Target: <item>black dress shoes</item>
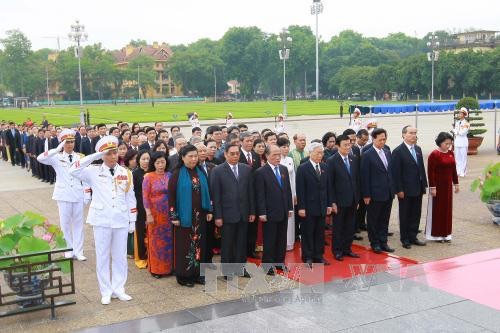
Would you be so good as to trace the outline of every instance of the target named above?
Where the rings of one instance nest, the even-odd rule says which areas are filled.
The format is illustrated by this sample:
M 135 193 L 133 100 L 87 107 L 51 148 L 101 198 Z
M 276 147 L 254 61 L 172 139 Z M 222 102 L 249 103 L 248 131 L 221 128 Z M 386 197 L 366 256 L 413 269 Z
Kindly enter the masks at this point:
M 391 248 L 386 244 L 382 244 L 384 245 L 380 245 L 382 246 L 380 247 L 382 251 L 390 253 L 394 252 L 395 250 Z
M 403 248 L 407 249 L 411 249 L 411 244 L 409 243 L 404 243 L 402 244 Z
M 304 262 L 305 263 L 311 268 L 312 268 L 313 261 L 311 259 L 308 259 L 304 260 Z
M 196 280 L 194 281 L 196 284 L 205 285 L 205 277 L 203 276 L 199 276 L 201 277 L 196 278 Z
M 350 253 L 344 253 L 344 257 L 345 256 L 353 258 L 360 258 L 360 255 L 357 254 L 353 252 L 348 252 Z
M 194 283 L 191 281 L 190 280 L 178 279 L 177 282 L 182 286 L 188 287 L 190 288 L 194 287 Z
M 388 232 L 387 235 L 389 237 L 393 236 L 395 234 L 392 232 Z
M 426 243 L 417 239 L 411 242 L 413 245 L 420 246 L 426 246 Z
M 270 268 L 267 272 L 266 274 L 269 276 L 274 276 L 275 274 L 274 269 L 272 268 Z
M 373 252 L 377 254 L 381 254 L 382 252 L 382 250 L 380 246 L 376 246 L 372 247 Z
M 343 260 L 343 255 L 341 254 L 335 254 L 334 256 L 337 261 L 343 261 L 344 259 Z
M 250 278 L 251 277 L 249 273 L 248 274 L 247 270 L 244 270 L 243 277 L 248 278 Z
M 330 261 L 329 263 L 326 259 L 322 258 L 323 259 L 320 259 L 316 261 L 315 262 L 323 264 L 326 266 L 330 265 Z

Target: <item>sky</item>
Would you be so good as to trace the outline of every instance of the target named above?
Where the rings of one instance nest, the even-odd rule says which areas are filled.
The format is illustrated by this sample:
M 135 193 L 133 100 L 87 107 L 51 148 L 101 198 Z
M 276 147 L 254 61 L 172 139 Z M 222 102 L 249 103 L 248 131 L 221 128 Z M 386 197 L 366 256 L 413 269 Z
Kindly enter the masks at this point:
M 62 50 L 71 44 L 67 37 L 72 23 L 78 18 L 84 25 L 89 36 L 87 43 L 101 42 L 106 49 L 120 49 L 132 39 L 144 39 L 151 43 L 155 41 L 174 45 L 191 43 L 201 38 L 220 39 L 229 28 L 235 26 L 256 26 L 268 33 L 276 33 L 284 27 L 291 25 L 306 25 L 315 30 L 315 17 L 310 14 L 311 0 L 162 0 L 4 0 L 0 0 L 0 38 L 4 38 L 6 30 L 19 29 L 31 40 L 33 49 L 48 48 L 57 49 L 57 36 L 59 36 Z M 342 30 L 351 29 L 370 37 L 383 37 L 394 32 L 403 32 L 411 36 L 423 37 L 427 32 L 438 30 L 456 31 L 472 28 L 490 30 L 500 30 L 500 0 L 453 1 L 449 0 L 380 0 L 376 1 L 366 0 L 323 0 L 324 10 L 319 17 L 319 34 L 323 40 L 328 40 Z

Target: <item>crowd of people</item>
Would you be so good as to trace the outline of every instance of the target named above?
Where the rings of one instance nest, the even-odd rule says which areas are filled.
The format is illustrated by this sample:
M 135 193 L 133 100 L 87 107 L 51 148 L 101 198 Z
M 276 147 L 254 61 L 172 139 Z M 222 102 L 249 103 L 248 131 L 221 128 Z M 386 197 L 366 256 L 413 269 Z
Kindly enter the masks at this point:
M 57 201 L 61 226 L 68 245 L 73 250 L 64 255 L 84 261 L 84 205 L 90 205 L 86 222 L 92 226 L 95 244 L 97 274 L 102 304 L 109 304 L 114 297 L 124 301 L 132 299 L 125 291 L 128 255 L 138 269 L 147 269 L 154 279 L 174 275 L 180 285 L 188 287 L 204 283 L 200 265 L 214 269 L 213 256 L 220 255 L 225 280 L 230 280 L 236 275 L 249 277 L 249 273 L 240 267 L 248 258 L 261 259 L 266 274 L 273 275 L 284 272 L 286 252 L 299 248 L 303 262 L 311 267 L 315 264 L 331 265 L 325 258 L 325 245 L 329 245 L 335 261 L 343 261 L 344 257 L 359 258 L 352 248 L 353 240 L 363 240 L 361 232 L 366 231 L 373 253 L 394 252 L 387 241 L 392 234 L 387 230 L 395 196 L 399 205 L 400 240 L 404 249 L 427 244 L 418 238 L 423 196 L 429 190 L 429 206 L 424 237 L 431 241 L 450 242 L 452 235 L 452 195 L 459 191 L 458 176 L 465 176 L 466 165 L 458 163 L 463 153 L 461 144 L 452 151 L 454 137 L 448 132 L 440 132 L 435 141 L 437 148 L 429 154 L 426 172 L 421 148 L 417 144 L 417 129 L 409 125 L 401 128 L 402 143 L 393 149 L 386 145 L 387 133 L 373 118 L 363 123 L 359 110 L 355 110 L 350 126 L 339 134 L 328 131 L 320 138 L 307 138 L 303 133 L 287 134 L 284 117 L 280 116 L 275 129 L 252 130 L 245 124 L 234 125 L 233 115 L 228 115 L 224 126 L 210 125 L 203 134 L 197 113 L 191 116 L 191 137 L 183 135 L 179 126 L 165 127 L 161 121 L 149 126 L 119 122 L 110 128 L 105 124 L 66 129 L 49 124 L 1 124 L 0 142 L 3 159 L 21 167 L 43 182 L 55 183 L 53 199 Z M 461 110 L 461 117 L 453 131 L 458 138 L 467 131 L 467 110 Z M 331 229 L 332 237 L 325 240 L 325 229 Z

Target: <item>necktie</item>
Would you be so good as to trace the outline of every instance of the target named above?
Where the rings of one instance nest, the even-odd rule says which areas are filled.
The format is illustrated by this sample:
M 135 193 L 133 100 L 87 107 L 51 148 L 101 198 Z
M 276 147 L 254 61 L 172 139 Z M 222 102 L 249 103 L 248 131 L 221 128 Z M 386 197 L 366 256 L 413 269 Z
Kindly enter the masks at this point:
M 411 147 L 410 151 L 416 163 L 417 162 L 418 164 L 417 159 L 416 152 L 414 146 L 411 146 Z
M 319 164 L 316 164 L 316 168 L 315 166 L 316 172 L 318 179 L 320 179 L 321 175 L 321 170 L 320 172 Z
M 235 166 L 232 166 L 232 169 L 234 174 L 237 180 L 238 178 L 238 172 L 237 165 L 233 165 Z
M 109 169 L 109 170 L 112 176 L 114 176 L 114 171 L 116 171 L 112 168 Z
M 72 162 L 72 158 L 73 158 L 72 154 L 69 154 L 68 157 L 71 164 Z
M 203 168 L 205 171 L 208 176 L 208 171 L 206 163 L 204 161 L 203 166 Z
M 278 166 L 276 166 L 275 169 L 275 175 L 280 186 L 281 188 L 282 186 L 282 180 L 280 175 Z
M 387 169 L 388 167 L 388 162 L 383 149 L 380 149 L 379 151 L 379 155 L 383 163 L 385 168 Z
M 349 174 L 350 176 L 351 172 L 350 165 L 348 159 L 348 157 L 344 157 L 344 162 L 346 167 Z
M 247 161 L 250 166 L 252 165 L 252 161 L 251 154 L 249 153 L 247 153 Z

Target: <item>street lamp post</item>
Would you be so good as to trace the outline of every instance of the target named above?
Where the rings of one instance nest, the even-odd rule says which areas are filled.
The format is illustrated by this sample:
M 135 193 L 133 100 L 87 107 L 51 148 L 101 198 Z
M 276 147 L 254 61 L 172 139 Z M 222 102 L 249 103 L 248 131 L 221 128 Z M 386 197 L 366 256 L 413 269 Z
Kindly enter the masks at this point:
M 281 48 L 279 51 L 280 60 L 283 60 L 283 115 L 286 119 L 287 115 L 286 94 L 286 62 L 289 58 L 290 53 L 290 49 L 287 47 L 287 43 L 291 43 L 292 39 L 289 35 L 289 31 L 284 27 L 277 38 L 277 42 L 281 43 Z
M 428 40 L 427 45 L 431 50 L 431 52 L 428 52 L 427 55 L 428 61 L 431 61 L 431 101 L 433 104 L 434 100 L 434 61 L 438 61 L 439 55 L 439 50 L 438 52 L 439 46 L 440 44 L 438 40 L 438 36 L 436 36 L 434 32 L 429 37 L 429 42 Z
M 311 15 L 315 15 L 316 21 L 316 100 L 320 99 L 319 98 L 319 44 L 318 23 L 318 15 L 322 13 L 323 11 L 323 5 L 320 0 L 313 0 L 313 4 L 311 6 Z
M 85 26 L 78 21 L 80 20 L 76 20 L 75 23 L 71 25 L 71 31 L 68 35 L 69 39 L 76 43 L 76 49 L 75 54 L 78 59 L 79 80 L 80 100 L 80 123 L 85 125 L 85 114 L 83 106 L 82 78 L 81 69 L 81 43 L 86 41 L 88 39 L 88 35 L 85 31 Z

